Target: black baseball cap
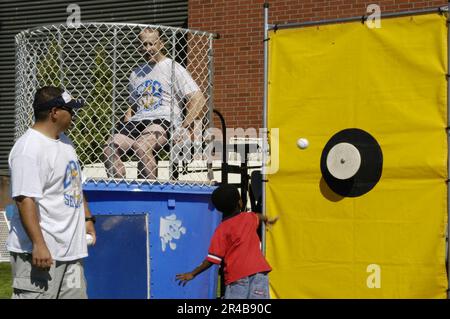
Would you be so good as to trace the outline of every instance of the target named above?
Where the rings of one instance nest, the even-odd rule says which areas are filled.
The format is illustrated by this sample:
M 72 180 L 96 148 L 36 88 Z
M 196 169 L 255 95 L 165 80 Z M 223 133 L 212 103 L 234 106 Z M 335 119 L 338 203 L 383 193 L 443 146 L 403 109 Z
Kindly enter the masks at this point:
M 66 107 L 74 109 L 78 109 L 84 106 L 84 101 L 81 99 L 76 99 L 71 96 L 67 91 L 63 91 L 60 96 L 54 98 L 50 100 L 43 103 L 36 103 L 36 99 L 33 104 L 33 108 L 37 111 L 50 109 L 54 107 Z

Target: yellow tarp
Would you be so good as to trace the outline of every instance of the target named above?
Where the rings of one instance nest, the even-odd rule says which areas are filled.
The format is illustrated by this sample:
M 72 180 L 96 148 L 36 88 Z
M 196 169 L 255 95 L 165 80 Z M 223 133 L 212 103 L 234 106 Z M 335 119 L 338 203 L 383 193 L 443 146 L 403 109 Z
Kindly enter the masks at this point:
M 269 50 L 269 91 L 268 128 L 279 128 L 280 165 L 278 173 L 268 176 L 267 191 L 267 213 L 272 216 L 280 214 L 280 220 L 267 235 L 267 257 L 274 270 L 270 274 L 272 298 L 445 298 L 447 286 L 445 263 L 445 236 L 447 224 L 447 140 L 445 131 L 447 118 L 447 39 L 446 16 L 435 14 L 408 17 L 384 18 L 380 29 L 371 29 L 359 22 L 279 30 L 270 33 Z M 329 139 L 336 133 L 346 128 L 359 128 L 371 134 L 380 144 L 383 154 L 383 173 L 377 185 L 367 194 L 354 198 L 342 198 L 332 193 L 321 178 L 320 159 L 322 151 Z M 295 145 L 299 137 L 307 138 L 311 145 L 302 151 Z M 368 284 L 373 278 L 379 280 L 379 287 Z M 375 273 L 370 267 L 373 263 L 378 269 Z

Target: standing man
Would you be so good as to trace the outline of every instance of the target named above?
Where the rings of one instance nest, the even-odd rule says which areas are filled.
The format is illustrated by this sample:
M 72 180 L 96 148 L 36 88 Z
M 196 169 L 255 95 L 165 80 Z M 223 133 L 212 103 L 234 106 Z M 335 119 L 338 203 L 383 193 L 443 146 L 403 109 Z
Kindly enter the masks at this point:
M 129 82 L 130 106 L 124 117 L 123 121 L 117 129 L 117 133 L 110 138 L 104 150 L 105 164 L 109 178 L 125 178 L 126 169 L 120 158 L 121 155 L 132 149 L 139 159 L 138 172 L 138 178 L 157 179 L 157 166 L 153 152 L 162 148 L 169 140 L 169 134 L 172 127 L 177 130 L 192 131 L 195 120 L 199 118 L 205 105 L 205 99 L 200 89 L 186 69 L 176 62 L 164 55 L 164 45 L 160 38 L 159 30 L 144 28 L 138 36 L 142 45 L 140 49 L 146 61 L 132 71 Z M 183 113 L 186 106 L 185 116 L 183 120 Z
M 13 216 L 7 246 L 11 254 L 13 282 L 13 299 L 36 299 L 73 298 L 82 299 L 87 298 L 82 259 L 88 255 L 87 250 L 86 234 L 90 234 L 95 244 L 95 219 L 91 215 L 81 189 L 81 169 L 72 143 L 63 133 L 70 127 L 75 109 L 82 107 L 82 102 L 74 99 L 65 91 L 56 87 L 48 86 L 37 90 L 33 104 L 35 123 L 24 135 L 17 140 L 9 155 L 12 197 L 16 202 L 18 213 Z

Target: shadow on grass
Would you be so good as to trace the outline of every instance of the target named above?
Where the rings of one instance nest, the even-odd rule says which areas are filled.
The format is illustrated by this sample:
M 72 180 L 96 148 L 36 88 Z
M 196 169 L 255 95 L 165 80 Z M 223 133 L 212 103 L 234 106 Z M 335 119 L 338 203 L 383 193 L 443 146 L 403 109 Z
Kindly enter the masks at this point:
M 9 262 L 5 263 L 0 263 L 0 299 L 9 299 L 11 298 L 12 290 L 11 286 L 12 282 L 11 273 L 11 267 Z

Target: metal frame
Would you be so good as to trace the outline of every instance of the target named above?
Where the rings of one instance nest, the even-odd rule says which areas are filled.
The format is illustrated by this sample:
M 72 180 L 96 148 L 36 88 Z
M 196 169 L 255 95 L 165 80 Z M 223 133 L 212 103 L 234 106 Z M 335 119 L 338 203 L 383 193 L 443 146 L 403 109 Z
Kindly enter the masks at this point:
M 147 299 L 150 299 L 152 291 L 151 290 L 151 255 L 150 248 L 151 250 L 149 234 L 150 232 L 150 220 L 149 216 L 151 212 L 145 214 L 145 218 L 146 236 L 146 252 L 147 272 Z
M 367 20 L 368 16 L 366 14 L 361 16 L 357 16 L 345 18 L 329 19 L 322 20 L 316 21 L 310 21 L 299 23 L 273 24 L 268 24 L 268 30 L 273 30 L 293 28 L 299 27 L 314 26 L 327 24 L 347 22 L 361 21 L 363 23 Z M 447 7 L 438 7 L 436 8 L 429 8 L 417 10 L 404 11 L 400 12 L 396 12 L 381 14 L 381 18 L 395 17 L 416 15 L 420 14 L 435 13 L 442 13 L 447 11 Z
M 450 298 L 449 286 L 450 288 L 450 264 L 449 260 L 450 252 L 449 238 L 450 228 L 450 190 L 449 186 L 450 166 L 450 157 L 448 153 L 447 158 L 448 163 L 447 168 L 447 231 L 446 240 L 447 248 L 446 252 L 447 272 L 448 285 L 447 290 L 447 299 Z M 450 147 L 450 121 L 449 117 L 450 111 L 450 103 L 449 99 L 450 93 L 449 70 L 450 62 L 450 33 L 449 29 L 450 23 L 450 14 L 449 10 L 450 6 L 450 0 L 448 2 L 449 6 L 447 6 L 447 76 L 447 137 L 447 145 L 449 151 Z
M 112 83 L 113 87 L 112 94 L 112 109 L 114 115 L 116 112 L 117 107 L 116 98 L 116 94 L 117 88 L 116 90 L 117 74 L 117 28 L 114 28 L 113 35 L 114 33 L 113 46 L 113 76 Z M 113 117 L 112 121 L 111 132 L 110 130 L 111 137 L 113 134 L 117 124 L 116 121 L 115 117 Z M 116 152 L 116 144 L 112 144 L 113 152 Z
M 267 122 L 268 90 L 268 43 L 269 39 L 268 34 L 268 30 L 274 30 L 313 26 L 336 23 L 360 21 L 363 23 L 367 20 L 367 15 L 346 18 L 330 19 L 315 21 L 311 21 L 299 23 L 272 24 L 268 24 L 269 5 L 266 1 L 264 4 L 264 90 L 263 113 L 263 122 L 265 135 L 268 131 Z M 448 150 L 450 150 L 450 76 L 449 70 L 450 62 L 450 15 L 449 11 L 450 5 L 450 0 L 448 0 L 448 6 L 443 6 L 435 8 L 428 8 L 424 9 L 389 13 L 381 14 L 381 18 L 395 17 L 416 15 L 420 14 L 435 13 L 441 14 L 447 12 L 447 91 L 447 136 Z M 450 189 L 449 185 L 450 169 L 450 157 L 448 153 L 447 158 L 447 226 L 446 242 L 447 244 L 446 254 L 448 286 L 447 291 L 447 298 L 450 299 L 450 242 Z M 263 167 L 262 210 L 263 215 L 266 215 L 266 179 Z M 264 253 L 266 248 L 265 237 L 265 232 L 263 232 L 262 244 Z M 266 162 L 265 154 L 265 143 L 263 143 L 263 166 Z
M 124 23 L 110 22 L 96 22 L 93 21 L 89 22 L 84 22 L 79 25 L 87 27 L 94 25 L 101 24 L 107 26 L 118 26 L 139 27 L 143 28 L 147 27 L 152 28 L 156 28 L 161 27 L 161 25 L 147 24 Z M 164 28 L 173 32 L 182 31 L 188 31 L 192 34 L 197 35 L 202 35 L 211 36 L 215 39 L 218 39 L 220 34 L 203 31 L 192 29 L 188 29 L 166 26 Z M 25 35 L 30 33 L 39 32 L 43 28 L 55 28 L 59 29 L 66 26 L 66 24 L 49 24 L 47 25 L 42 25 L 22 31 L 16 35 L 16 42 L 18 36 L 21 37 Z
M 269 26 L 268 22 L 269 14 L 269 3 L 265 2 L 263 6 L 264 10 L 264 73 L 264 81 L 263 104 L 263 131 L 262 154 L 262 183 L 263 181 L 262 190 L 262 213 L 265 217 L 266 213 L 266 176 L 265 172 L 266 158 L 267 149 L 266 146 L 268 142 L 268 125 L 267 120 L 268 98 L 268 43 L 269 39 L 268 36 Z M 262 250 L 265 256 L 266 248 L 266 244 L 265 225 L 266 224 L 262 223 L 262 232 L 261 236 L 262 242 Z

